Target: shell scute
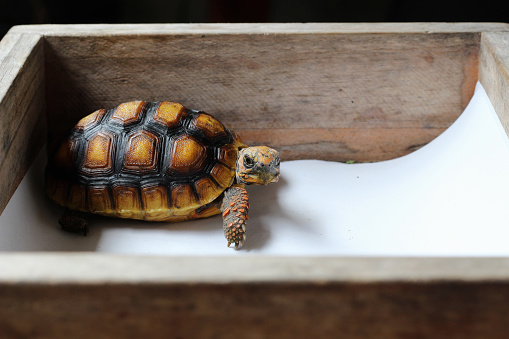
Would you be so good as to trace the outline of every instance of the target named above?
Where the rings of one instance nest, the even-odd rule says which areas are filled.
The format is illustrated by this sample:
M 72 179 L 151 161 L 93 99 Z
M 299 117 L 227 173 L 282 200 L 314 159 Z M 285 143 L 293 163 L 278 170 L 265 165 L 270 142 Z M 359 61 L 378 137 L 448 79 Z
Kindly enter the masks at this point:
M 214 165 L 214 166 L 211 170 L 210 174 L 217 183 L 223 188 L 231 186 L 233 182 L 234 178 L 234 170 L 219 163 L 218 163 Z
M 86 210 L 86 204 L 87 188 L 84 186 L 80 184 L 73 184 L 69 190 L 69 198 L 68 200 L 69 208 L 73 210 Z
M 185 113 L 185 107 L 180 104 L 172 102 L 166 101 L 162 101 L 159 105 L 157 109 L 152 118 L 154 120 L 159 123 L 164 125 L 169 128 L 175 127 L 180 124 L 181 120 Z
M 134 133 L 128 137 L 125 160 L 124 163 L 124 170 L 138 173 L 153 172 L 157 171 L 157 161 L 159 150 L 159 140 L 156 134 L 143 130 Z
M 223 190 L 223 189 L 215 184 L 212 179 L 208 177 L 204 177 L 195 182 L 195 187 L 196 191 L 201 204 L 204 205 L 211 202 L 211 198 L 219 196 Z
M 187 212 L 187 209 L 199 206 L 198 201 L 197 203 L 196 197 L 192 188 L 190 184 L 179 184 L 172 187 L 171 192 L 171 206 L 177 210 L 183 209 Z M 176 211 L 175 215 L 179 215 L 178 211 Z
M 72 139 L 68 139 L 61 143 L 58 147 L 56 151 L 53 156 L 53 160 L 55 164 L 58 164 L 59 169 L 65 173 L 69 173 L 73 171 L 76 149 L 76 140 Z
M 223 124 L 216 119 L 210 115 L 205 113 L 201 113 L 193 120 L 192 124 L 199 130 L 208 138 L 213 139 L 220 137 L 227 137 L 226 129 Z
M 130 125 L 136 123 L 140 121 L 142 117 L 141 113 L 146 103 L 147 102 L 141 101 L 134 101 L 130 102 L 123 103 L 117 106 L 114 113 L 111 118 L 112 120 L 117 122 L 125 126 Z
M 237 159 L 238 148 L 236 147 L 232 144 L 227 144 L 223 146 L 218 148 L 218 160 L 225 165 L 230 168 L 235 168 L 235 166 Z
M 171 211 L 168 208 L 168 195 L 167 188 L 163 186 L 157 186 L 153 187 L 146 187 L 142 188 L 142 199 L 145 210 L 145 220 L 163 220 L 167 218 L 171 215 Z
M 206 146 L 196 139 L 188 135 L 183 135 L 173 141 L 171 159 L 168 168 L 169 173 L 171 174 L 175 173 L 183 175 L 191 175 L 203 170 L 205 166 L 210 160 Z
M 59 178 L 49 177 L 47 183 L 46 191 L 49 196 L 56 202 L 61 205 L 66 205 L 69 186 L 69 183 L 65 180 Z
M 83 118 L 76 124 L 75 129 L 75 130 L 79 131 L 83 131 L 91 128 L 98 124 L 106 113 L 106 109 L 100 109 L 88 115 Z
M 124 185 L 113 187 L 113 195 L 114 199 L 115 209 L 119 217 L 126 218 L 140 219 L 143 215 L 141 208 L 141 205 L 137 188 Z
M 88 208 L 92 213 L 96 213 L 100 214 L 105 213 L 112 213 L 112 206 L 110 197 L 109 192 L 107 187 L 92 187 L 88 189 Z
M 113 165 L 112 146 L 114 137 L 111 133 L 103 132 L 99 132 L 92 137 L 88 143 L 81 170 L 87 174 L 101 173 L 108 172 L 112 169 Z

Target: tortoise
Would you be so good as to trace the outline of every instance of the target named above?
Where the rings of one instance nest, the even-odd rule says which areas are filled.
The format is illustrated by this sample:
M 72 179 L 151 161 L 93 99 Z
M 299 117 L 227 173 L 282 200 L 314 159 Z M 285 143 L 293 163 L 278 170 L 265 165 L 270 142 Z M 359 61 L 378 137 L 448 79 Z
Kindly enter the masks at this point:
M 228 129 L 210 114 L 200 111 L 188 109 L 181 104 L 169 101 L 155 102 L 134 101 L 123 103 L 112 109 L 100 109 L 81 119 L 64 139 L 50 153 L 45 173 L 46 193 L 49 198 L 66 209 L 59 222 L 64 231 L 87 234 L 89 229 L 85 214 L 90 213 L 112 217 L 156 221 L 175 222 L 208 217 L 222 213 L 224 233 L 229 247 L 233 243 L 236 249 L 242 247 L 246 238 L 245 228 L 248 217 L 249 202 L 245 185 L 258 184 L 264 185 L 278 181 L 280 160 L 278 152 L 266 146 L 248 147 L 235 132 Z

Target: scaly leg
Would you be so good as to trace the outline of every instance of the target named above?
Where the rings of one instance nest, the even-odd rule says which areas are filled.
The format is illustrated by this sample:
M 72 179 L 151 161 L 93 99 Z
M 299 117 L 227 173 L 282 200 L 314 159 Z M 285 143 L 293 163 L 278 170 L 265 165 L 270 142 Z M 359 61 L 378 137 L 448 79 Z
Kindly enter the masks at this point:
M 248 213 L 249 205 L 247 192 L 244 188 L 238 187 L 231 187 L 225 191 L 223 201 L 221 206 L 221 210 L 223 218 L 223 227 L 225 236 L 228 242 L 228 248 L 233 242 L 235 245 L 236 250 L 242 247 L 246 238 L 245 230 L 246 221 L 248 218 Z
M 81 212 L 68 210 L 66 209 L 59 221 L 61 228 L 65 231 L 73 233 L 81 233 L 85 236 L 87 235 L 89 230 L 88 228 L 88 224 L 85 217 L 84 213 Z

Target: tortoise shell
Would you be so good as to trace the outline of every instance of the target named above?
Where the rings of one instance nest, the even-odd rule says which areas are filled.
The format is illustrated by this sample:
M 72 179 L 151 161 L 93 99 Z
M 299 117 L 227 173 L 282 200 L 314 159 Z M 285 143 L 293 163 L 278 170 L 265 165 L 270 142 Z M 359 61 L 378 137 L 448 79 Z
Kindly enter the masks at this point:
M 46 173 L 46 191 L 49 197 L 57 203 L 69 209 L 115 217 L 160 221 L 176 221 L 209 216 L 220 212 L 213 202 L 234 182 L 236 161 L 239 150 L 245 146 L 235 133 L 227 129 L 223 124 L 207 113 L 188 109 L 177 103 L 165 101 L 155 102 L 134 101 L 121 104 L 113 109 L 100 109 L 80 120 L 70 133 L 50 155 Z

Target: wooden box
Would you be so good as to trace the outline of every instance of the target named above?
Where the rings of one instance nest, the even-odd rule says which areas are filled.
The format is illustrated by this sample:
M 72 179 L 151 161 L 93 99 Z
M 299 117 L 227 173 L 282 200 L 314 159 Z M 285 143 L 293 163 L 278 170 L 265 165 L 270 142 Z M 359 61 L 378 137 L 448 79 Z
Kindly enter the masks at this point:
M 280 149 L 282 159 L 314 159 L 376 161 L 402 156 L 429 142 L 452 124 L 470 100 L 477 80 L 482 82 L 507 132 L 509 127 L 509 25 L 505 24 L 333 24 L 51 25 L 14 27 L 0 43 L 0 205 L 2 211 L 43 143 L 51 143 L 77 120 L 76 114 L 135 98 L 192 102 L 195 107 L 215 113 L 219 118 L 242 135 L 247 143 L 264 143 Z M 415 337 L 506 337 L 509 318 L 509 258 L 395 258 L 335 257 L 178 257 L 61 253 L 0 253 L 0 337 L 61 338 L 75 337 L 164 338 L 214 337 L 226 338 Z

